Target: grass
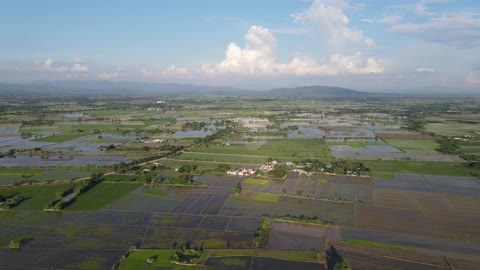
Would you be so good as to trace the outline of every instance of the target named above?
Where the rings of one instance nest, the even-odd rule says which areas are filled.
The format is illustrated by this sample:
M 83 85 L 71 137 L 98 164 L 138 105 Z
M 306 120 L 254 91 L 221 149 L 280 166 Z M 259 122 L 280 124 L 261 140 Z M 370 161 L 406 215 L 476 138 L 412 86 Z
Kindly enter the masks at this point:
M 457 162 L 448 162 L 426 161 L 417 161 L 395 160 L 365 160 L 361 162 L 363 162 L 367 167 L 371 169 L 374 174 L 380 173 L 392 173 L 396 172 L 405 173 L 423 174 L 440 175 L 463 176 L 470 176 L 473 171 L 466 168 Z
M 328 182 L 328 180 L 326 179 L 316 179 L 317 184 L 318 183 L 327 184 Z
M 40 168 L 2 168 L 0 171 L 0 176 L 17 176 L 28 175 L 26 176 L 35 175 L 42 175 L 45 170 L 46 169 Z
M 394 244 L 388 244 L 360 239 L 346 238 L 345 238 L 340 239 L 344 242 L 358 244 L 364 245 L 377 247 L 389 249 L 394 249 L 406 251 L 410 251 L 414 250 L 410 247 Z
M 262 164 L 266 161 L 266 157 L 257 157 L 237 155 L 232 154 L 232 155 L 217 154 L 201 153 L 184 153 L 177 157 L 176 159 L 192 161 L 199 161 L 219 163 L 223 163 L 238 164 L 240 165 L 245 164 L 258 165 Z
M 269 180 L 262 179 L 248 178 L 241 182 L 244 184 L 261 185 L 267 185 L 269 182 Z
M 45 142 L 60 143 L 76 139 L 85 135 L 87 135 L 83 133 L 77 133 L 73 134 L 65 134 L 55 135 L 39 138 L 33 140 L 33 141 L 38 142 Z
M 148 269 L 152 268 L 159 269 L 173 269 L 177 270 L 182 269 L 201 269 L 205 270 L 213 268 L 198 265 L 192 266 L 178 265 L 170 262 L 170 258 L 176 250 L 137 250 L 132 253 L 124 260 L 120 262 L 118 269 L 121 270 L 125 270 Z M 155 262 L 151 264 L 147 264 L 146 260 L 154 256 L 158 256 Z
M 6 197 L 10 196 L 15 194 L 24 198 L 24 200 L 18 205 L 12 209 L 19 210 L 43 210 L 44 205 L 49 202 L 55 199 L 57 191 L 63 191 L 69 187 L 69 184 L 44 184 L 42 185 L 23 186 L 15 187 L 10 186 L 8 187 L 0 187 L 0 195 Z
M 91 227 L 91 225 L 83 224 L 69 223 L 60 227 L 58 230 L 60 232 L 66 236 L 69 237 L 73 237 Z
M 255 252 L 254 250 L 245 249 L 243 250 L 212 250 L 210 253 L 210 257 L 216 257 L 235 256 L 252 256 L 256 253 Z
M 420 140 L 400 139 L 385 139 L 386 142 L 390 145 L 396 148 L 403 150 L 434 150 L 439 147 L 435 140 Z
M 273 139 L 264 144 L 259 143 L 239 144 L 233 144 L 228 146 L 220 145 L 212 145 L 193 148 L 192 152 L 210 153 L 215 154 L 240 155 L 259 156 L 263 157 L 284 158 L 300 157 L 305 158 L 309 157 L 312 158 L 319 157 L 323 158 L 327 157 L 331 157 L 330 152 L 324 140 L 322 139 Z
M 259 250 L 255 252 L 255 256 L 259 257 L 263 257 L 279 259 L 287 260 L 292 261 L 313 262 L 318 262 L 317 258 L 317 254 L 316 252 L 308 251 L 286 251 L 266 250 Z
M 137 188 L 141 186 L 141 184 L 133 183 L 100 183 L 93 187 L 93 188 L 82 194 L 70 205 L 68 205 L 64 210 L 92 211 L 99 210 L 106 206 L 110 203 L 122 197 Z
M 258 201 L 267 202 L 273 202 L 273 203 L 277 202 L 280 196 L 279 194 L 266 193 L 262 192 L 258 192 L 254 197 L 254 200 Z
M 167 192 L 167 190 L 153 189 L 145 189 L 144 192 L 144 194 L 152 195 L 157 196 L 164 196 Z
M 323 139 L 298 139 L 294 140 L 284 139 L 276 139 L 274 140 L 270 140 L 260 148 L 260 150 L 267 151 L 272 151 L 273 153 L 272 157 L 280 156 L 283 157 L 331 157 L 331 155 L 327 145 Z
M 105 175 L 101 177 L 106 181 L 117 182 L 131 182 L 142 181 L 144 177 L 143 176 L 133 175 L 117 175 L 114 174 L 110 175 Z

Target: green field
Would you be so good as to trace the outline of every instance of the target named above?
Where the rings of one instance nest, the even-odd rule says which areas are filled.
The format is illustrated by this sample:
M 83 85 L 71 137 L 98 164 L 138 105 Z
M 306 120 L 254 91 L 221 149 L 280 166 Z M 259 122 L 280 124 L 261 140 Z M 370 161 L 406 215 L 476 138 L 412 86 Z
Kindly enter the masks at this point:
M 258 165 L 262 164 L 267 161 L 265 157 L 253 157 L 245 155 L 229 155 L 219 154 L 197 153 L 182 153 L 181 155 L 175 158 L 176 159 L 188 161 L 201 161 L 205 162 L 224 163 L 234 164 L 243 165 L 241 164 L 250 165 Z
M 392 244 L 388 244 L 359 239 L 345 238 L 340 239 L 344 242 L 345 242 L 364 245 L 378 247 L 388 249 L 394 249 L 406 251 L 411 251 L 414 250 L 410 247 L 400 245 Z
M 167 190 L 153 189 L 145 189 L 144 192 L 144 194 L 152 195 L 157 196 L 164 196 L 167 192 Z
M 76 139 L 81 137 L 87 135 L 86 133 L 76 133 L 74 134 L 65 134 L 55 135 L 39 138 L 33 140 L 33 141 L 40 142 L 45 142 L 60 143 Z
M 385 139 L 385 142 L 394 147 L 401 150 L 434 150 L 439 147 L 437 142 L 433 140 L 420 140 L 398 139 Z
M 241 182 L 245 184 L 260 185 L 266 185 L 271 181 L 264 179 L 258 179 L 252 178 L 248 178 Z
M 73 178 L 79 178 L 88 177 L 95 173 L 102 171 L 102 169 L 82 168 L 83 169 L 71 168 L 64 168 L 61 167 L 57 168 L 2 168 L 0 171 L 0 185 L 4 185 L 11 184 L 18 181 L 23 182 L 27 181 L 42 182 L 54 180 L 70 180 Z
M 45 204 L 55 199 L 56 199 L 56 192 L 66 190 L 71 184 L 43 184 L 41 185 L 24 186 L 16 187 L 0 187 L 0 195 L 6 197 L 16 195 L 24 197 L 24 201 L 12 209 L 16 210 L 43 210 Z
M 274 139 L 266 142 L 265 144 L 261 143 L 233 144 L 228 146 L 224 145 L 209 145 L 208 147 L 204 146 L 192 149 L 192 152 L 213 153 L 237 155 L 247 155 L 268 157 L 277 158 L 307 157 L 316 158 L 322 158 L 331 157 L 328 147 L 323 139 Z
M 327 145 L 323 139 L 298 139 L 294 140 L 282 139 L 277 139 L 273 140 L 270 140 L 259 149 L 265 151 L 270 151 L 274 154 L 270 155 L 273 157 L 331 157 L 330 152 Z
M 190 266 L 180 265 L 170 262 L 170 257 L 174 254 L 175 250 L 137 250 L 132 253 L 124 260 L 120 262 L 118 269 L 121 270 L 151 269 L 203 269 L 205 270 L 213 268 L 199 265 L 194 266 Z M 146 260 L 154 256 L 157 258 L 155 262 L 151 264 L 147 264 Z
M 135 183 L 123 183 L 100 183 L 95 186 L 86 192 L 77 197 L 75 201 L 71 204 L 66 207 L 65 210 L 88 211 L 93 211 L 101 209 L 106 206 L 110 203 L 122 197 L 137 188 L 141 186 L 141 184 Z
M 470 176 L 473 171 L 466 168 L 461 165 L 461 163 L 455 162 L 447 162 L 425 161 L 417 161 L 395 160 L 365 160 L 361 162 L 363 162 L 374 174 L 379 173 L 390 173 L 394 172 L 405 173 L 426 174 L 437 175 L 466 176 Z
M 445 121 L 439 120 L 443 122 L 437 123 L 431 123 L 427 124 L 426 129 L 427 132 L 432 132 L 437 135 L 444 136 L 455 136 L 472 135 L 473 131 L 478 131 L 478 125 L 458 122 L 454 121 Z

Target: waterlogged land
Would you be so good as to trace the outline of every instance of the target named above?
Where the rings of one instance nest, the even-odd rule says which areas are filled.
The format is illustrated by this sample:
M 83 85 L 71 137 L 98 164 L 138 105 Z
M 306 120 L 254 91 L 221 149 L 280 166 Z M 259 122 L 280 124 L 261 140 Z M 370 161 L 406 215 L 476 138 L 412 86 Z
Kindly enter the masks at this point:
M 147 267 L 173 269 L 328 269 L 344 257 L 354 269 L 475 269 L 480 261 L 480 233 L 476 226 L 480 221 L 480 106 L 478 98 L 417 98 L 299 99 L 277 98 L 175 97 L 65 96 L 61 97 L 6 97 L 1 99 L 0 122 L 0 268 L 45 269 L 142 269 Z M 94 183 L 59 208 L 46 208 L 50 203 L 65 200 L 88 179 L 95 179 Z

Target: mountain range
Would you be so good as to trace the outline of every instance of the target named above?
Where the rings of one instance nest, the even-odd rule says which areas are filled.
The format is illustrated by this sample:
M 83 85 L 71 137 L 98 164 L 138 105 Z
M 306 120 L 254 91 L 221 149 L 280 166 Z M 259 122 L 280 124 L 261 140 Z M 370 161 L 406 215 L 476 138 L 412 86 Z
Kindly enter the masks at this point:
M 167 96 L 184 95 L 214 95 L 237 96 L 254 96 L 287 97 L 319 98 L 324 97 L 366 97 L 377 96 L 416 95 L 479 95 L 480 91 L 473 89 L 463 89 L 455 91 L 449 88 L 424 87 L 416 89 L 391 90 L 368 92 L 339 87 L 317 85 L 287 88 L 276 88 L 268 90 L 247 90 L 231 87 L 186 84 L 168 83 L 124 82 L 98 81 L 64 80 L 66 81 L 52 81 L 46 82 L 42 81 L 27 83 L 0 83 L 0 96 L 9 96 L 16 95 L 20 96 L 29 95 L 110 95 L 114 94 L 127 95 L 163 95 Z

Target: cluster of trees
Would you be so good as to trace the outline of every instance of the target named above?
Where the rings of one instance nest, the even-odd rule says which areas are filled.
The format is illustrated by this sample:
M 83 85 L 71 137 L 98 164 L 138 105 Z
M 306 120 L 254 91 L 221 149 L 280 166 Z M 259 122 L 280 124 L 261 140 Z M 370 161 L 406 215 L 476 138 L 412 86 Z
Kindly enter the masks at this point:
M 319 160 L 313 159 L 305 159 L 300 162 L 306 165 L 304 170 L 310 172 L 319 172 L 323 170 L 324 172 L 342 174 L 352 174 L 357 175 L 370 174 L 370 168 L 366 167 L 362 162 L 356 161 L 352 161 L 342 160 L 329 163 L 325 163 Z
M 182 130 L 196 130 L 194 131 L 200 130 L 208 126 L 210 124 L 202 120 L 202 122 L 185 122 L 182 126 Z
M 411 116 L 405 123 L 405 127 L 407 130 L 419 132 L 423 132 L 425 129 L 426 121 L 423 119 L 415 115 L 413 116 Z
M 435 141 L 439 144 L 439 148 L 435 149 L 439 152 L 445 154 L 456 154 L 460 148 L 458 141 L 445 137 L 444 137 L 440 140 Z
M 187 242 L 185 246 L 183 245 L 178 249 L 175 252 L 171 257 L 170 260 L 174 262 L 188 264 L 196 264 L 200 258 L 203 252 L 203 247 L 190 248 L 190 242 Z
M 195 143 L 198 144 L 207 144 L 217 139 L 221 139 L 232 134 L 234 130 L 233 127 L 232 127 L 229 126 L 224 129 L 218 129 L 214 134 L 208 135 L 207 136 L 203 138 L 199 138 L 195 139 Z
M 137 165 L 142 163 L 175 155 L 175 154 L 179 153 L 179 151 L 183 150 L 183 146 L 164 145 L 160 147 L 161 152 L 162 151 L 166 151 L 168 152 L 149 156 L 130 161 L 128 164 L 125 162 L 121 162 L 118 164 L 111 165 L 114 172 L 125 173 L 128 171 L 135 171 L 140 169 L 141 168 Z
M 332 222 L 323 220 L 318 218 L 319 217 L 307 217 L 302 214 L 303 215 L 295 216 L 286 215 L 282 217 L 275 217 L 275 219 L 281 220 L 292 221 L 302 223 L 320 224 L 323 225 L 329 225 L 333 224 Z
M 14 195 L 7 198 L 4 198 L 0 196 L 0 208 L 4 209 L 8 209 L 12 208 L 21 203 L 24 199 L 24 197 L 16 195 Z
M 234 194 L 240 194 L 242 190 L 241 184 L 240 182 L 235 184 L 234 184 L 233 188 Z
M 156 175 L 153 179 L 147 177 L 146 179 L 146 183 L 149 184 L 157 184 L 155 183 L 162 184 L 183 185 L 199 185 L 200 183 L 193 180 L 193 177 L 189 175 Z
M 46 203 L 44 209 L 48 210 L 52 209 L 56 210 L 60 210 L 72 203 L 75 199 L 77 197 L 83 193 L 94 187 L 94 186 L 102 181 L 101 177 L 101 173 L 93 174 L 88 180 L 84 179 L 73 184 L 68 188 L 63 191 L 56 192 L 56 199 Z M 63 200 L 67 196 L 73 196 L 68 200 Z
M 287 166 L 283 165 L 276 165 L 273 169 L 268 172 L 268 176 L 269 175 L 276 178 L 283 178 L 287 174 L 288 170 Z
M 268 241 L 270 235 L 271 229 L 271 225 L 273 221 L 273 218 L 267 216 L 263 216 L 261 220 L 260 225 L 255 234 L 253 239 L 253 243 L 256 248 L 261 248 L 265 247 Z
M 181 173 L 188 173 L 193 172 L 197 170 L 197 165 L 193 165 L 187 164 L 186 165 L 182 165 L 182 166 L 178 168 L 178 172 Z

